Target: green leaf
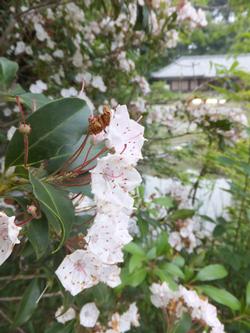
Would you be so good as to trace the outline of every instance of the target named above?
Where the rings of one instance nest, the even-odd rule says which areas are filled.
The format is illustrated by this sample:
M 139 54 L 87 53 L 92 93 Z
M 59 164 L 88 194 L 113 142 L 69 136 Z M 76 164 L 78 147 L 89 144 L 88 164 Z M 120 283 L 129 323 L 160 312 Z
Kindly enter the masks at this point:
M 154 275 L 155 275 L 160 278 L 161 281 L 163 282 L 167 282 L 167 283 L 172 290 L 176 291 L 180 288 L 178 286 L 174 281 L 174 280 L 169 274 L 162 270 L 158 268 L 155 268 L 153 271 Z
M 173 199 L 171 197 L 165 196 L 166 197 L 162 197 L 156 198 L 152 201 L 156 204 L 158 204 L 166 208 L 171 208 L 173 205 Z
M 160 235 L 157 238 L 155 242 L 155 244 L 157 251 L 157 255 L 162 255 L 167 253 L 170 248 L 168 241 L 168 236 L 166 232 L 164 231 L 162 231 Z
M 188 333 L 190 330 L 192 326 L 192 320 L 189 314 L 188 313 L 184 313 L 180 320 L 177 324 L 175 328 L 174 333 Z
M 247 285 L 246 292 L 246 305 L 249 306 L 250 306 L 250 280 Z
M 157 254 L 157 252 L 156 247 L 153 247 L 147 252 L 146 256 L 148 260 L 151 260 L 156 258 Z
M 46 252 L 48 248 L 49 242 L 49 238 L 48 231 L 49 233 L 48 227 L 48 223 L 44 216 L 38 220 L 34 220 L 30 223 L 27 226 L 27 232 L 29 240 L 31 243 L 33 247 L 36 254 L 37 259 L 40 259 Z
M 215 265 L 209 265 L 200 270 L 198 274 L 196 275 L 195 280 L 204 281 L 213 281 L 211 280 L 221 279 L 227 276 L 228 274 L 228 273 L 224 267 L 224 266 L 217 264 L 213 264 Z
M 64 150 L 71 149 L 72 145 L 77 143 L 80 139 L 88 131 L 88 118 L 90 115 L 90 111 L 86 104 L 83 100 L 76 98 L 66 98 L 51 102 L 40 108 L 29 117 L 27 119 L 27 123 L 31 125 L 32 130 L 29 136 L 29 163 L 32 164 L 54 157 L 60 155 L 60 151 L 64 148 L 63 154 L 64 160 L 68 158 Z M 17 130 L 9 144 L 6 155 L 6 168 L 12 165 L 22 165 L 24 158 L 24 152 L 23 135 Z
M 26 94 L 20 94 L 20 98 L 21 102 L 22 103 L 28 107 L 29 109 L 33 110 L 34 106 L 38 109 L 47 104 L 51 102 L 51 99 L 42 94 L 28 93 L 24 93 Z
M 180 268 L 176 265 L 172 263 L 165 263 L 161 268 L 163 271 L 173 276 L 174 277 L 178 277 L 182 279 L 184 279 L 184 274 Z
M 53 218 L 60 224 L 61 230 L 61 239 L 60 243 L 57 248 L 54 252 L 58 250 L 62 246 L 64 242 L 68 237 L 75 219 L 74 210 L 73 206 L 71 201 L 65 193 L 65 192 L 57 189 L 53 186 L 40 180 L 35 177 L 30 173 L 30 181 L 33 187 L 33 191 L 35 196 L 40 203 L 42 211 L 44 212 L 47 218 L 50 225 L 55 229 Z
M 129 261 L 129 273 L 131 273 L 137 268 L 141 267 L 142 263 L 144 259 L 144 256 L 138 255 L 139 254 L 136 254 L 132 255 Z
M 37 305 L 37 301 L 40 295 L 40 290 L 39 286 L 38 281 L 37 279 L 34 279 L 26 289 L 23 296 L 18 308 L 16 314 L 14 321 L 14 325 L 17 326 L 21 325 L 28 321 L 31 317 Z
M 180 210 L 176 210 L 173 214 L 171 214 L 169 218 L 171 219 L 169 220 L 175 221 L 179 219 L 184 219 L 193 217 L 194 213 L 195 215 L 195 210 L 189 209 L 178 209 Z
M 75 332 L 74 327 L 74 321 L 72 321 L 68 323 L 63 325 L 64 324 L 58 323 L 53 323 L 50 327 L 45 330 L 45 333 L 73 333 Z
M 147 274 L 147 272 L 145 268 L 142 268 L 137 270 L 127 277 L 126 282 L 126 284 L 132 286 L 132 287 L 136 287 L 142 283 L 145 279 Z
M 11 61 L 6 58 L 2 57 L 0 57 L 0 89 L 7 90 L 10 86 L 11 84 L 14 80 L 16 76 L 16 74 L 18 70 L 18 64 L 15 62 Z
M 137 244 L 133 242 L 130 242 L 130 243 L 126 245 L 123 249 L 125 251 L 132 254 L 136 254 L 138 255 L 145 256 L 145 253 L 142 247 L 141 247 Z
M 240 310 L 241 306 L 241 304 L 239 300 L 233 295 L 224 289 L 220 289 L 212 286 L 206 285 L 202 285 L 204 286 L 197 286 L 199 290 L 203 291 L 204 293 L 212 299 L 220 304 L 224 305 L 232 309 L 233 310 Z

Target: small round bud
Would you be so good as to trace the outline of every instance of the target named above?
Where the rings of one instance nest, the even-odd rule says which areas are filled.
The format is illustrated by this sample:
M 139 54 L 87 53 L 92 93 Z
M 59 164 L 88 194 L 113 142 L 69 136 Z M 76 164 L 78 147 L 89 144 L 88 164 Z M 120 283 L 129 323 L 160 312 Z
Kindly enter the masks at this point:
M 19 132 L 23 134 L 29 135 L 31 131 L 31 126 L 27 124 L 23 124 L 23 123 L 19 125 Z
M 36 218 L 37 216 L 37 207 L 36 206 L 32 204 L 33 205 L 27 206 L 27 211 L 31 216 L 32 214 L 32 217 Z

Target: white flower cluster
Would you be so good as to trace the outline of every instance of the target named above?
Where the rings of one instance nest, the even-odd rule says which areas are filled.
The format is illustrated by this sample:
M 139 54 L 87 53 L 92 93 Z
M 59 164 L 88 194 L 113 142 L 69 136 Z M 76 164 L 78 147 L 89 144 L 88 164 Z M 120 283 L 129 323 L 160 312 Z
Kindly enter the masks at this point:
M 183 249 L 185 249 L 188 253 L 192 253 L 195 248 L 199 245 L 201 244 L 195 232 L 196 230 L 196 223 L 194 220 L 190 219 L 186 219 L 184 220 L 179 220 L 175 221 L 174 225 L 175 231 L 171 231 L 169 234 L 169 244 L 179 252 Z
M 179 286 L 178 290 L 176 291 L 171 290 L 166 282 L 164 282 L 161 284 L 153 283 L 150 288 L 151 293 L 151 301 L 154 306 L 158 308 L 166 309 L 171 317 L 177 321 L 180 319 L 183 313 L 189 313 L 194 322 L 198 322 L 203 329 L 211 328 L 210 333 L 225 333 L 223 325 L 218 318 L 217 311 L 216 307 L 208 302 L 208 300 L 200 297 L 194 290 L 189 290 L 182 286 Z
M 157 0 L 153 1 L 143 0 L 133 0 L 126 6 L 121 6 L 117 16 L 104 16 L 101 10 L 96 12 L 94 16 L 88 13 L 89 9 L 85 2 L 78 4 L 72 1 L 55 7 L 48 8 L 43 11 L 35 10 L 29 11 L 28 7 L 22 6 L 24 14 L 15 25 L 11 40 L 12 44 L 7 51 L 8 55 L 14 54 L 20 57 L 28 55 L 34 61 L 39 61 L 40 79 L 45 79 L 42 72 L 46 73 L 46 81 L 58 90 L 62 89 L 63 81 L 67 80 L 72 81 L 73 76 L 78 83 L 79 75 L 91 73 L 93 79 L 89 86 L 95 87 L 101 92 L 105 92 L 107 88 L 105 83 L 110 73 L 105 73 L 94 78 L 96 72 L 100 73 L 100 63 L 104 68 L 112 63 L 117 68 L 134 78 L 139 85 L 144 95 L 150 91 L 146 80 L 137 74 L 135 63 L 139 56 L 141 47 L 150 40 L 151 36 L 160 36 L 157 43 L 161 49 L 176 47 L 178 40 L 178 33 L 173 26 L 170 30 L 165 20 L 175 13 L 178 15 L 176 25 L 186 21 L 190 22 L 190 28 L 205 25 L 205 16 L 201 10 L 196 11 L 188 1 L 184 1 L 181 6 L 174 6 L 172 0 Z M 150 7 L 148 20 L 150 28 L 147 33 L 142 29 L 137 31 L 138 6 L 145 6 Z M 61 92 L 61 96 L 75 96 L 75 87 L 69 87 Z M 39 93 L 47 89 L 36 83 L 31 89 Z M 41 70 L 50 62 L 51 75 L 47 78 L 47 71 Z M 71 47 L 65 48 L 63 41 L 68 39 L 69 34 Z M 27 29 L 35 36 L 29 41 L 26 35 Z M 12 14 L 17 12 L 13 5 L 10 9 Z M 73 69 L 69 71 L 69 64 L 73 64 Z M 129 52 L 131 48 L 134 52 Z
M 150 93 L 151 91 L 149 84 L 145 77 L 141 76 L 136 76 L 132 79 L 132 83 L 133 82 L 137 83 L 143 95 L 146 95 Z
M 139 327 L 139 316 L 137 307 L 135 303 L 132 303 L 129 307 L 129 309 L 121 315 L 117 312 L 112 315 L 111 319 L 108 323 L 109 328 L 101 327 L 97 330 L 97 333 L 123 333 L 128 331 L 133 327 Z
M 134 167 L 140 158 L 142 158 L 141 149 L 144 142 L 144 128 L 139 124 L 130 118 L 127 107 L 125 105 L 117 107 L 115 111 L 111 109 L 111 118 L 109 126 L 104 131 L 99 134 L 94 136 L 94 141 L 105 141 L 108 148 L 114 152 L 114 154 L 110 154 L 97 160 L 97 165 L 92 171 L 92 191 L 97 209 L 97 213 L 93 224 L 90 228 L 85 238 L 87 247 L 83 250 L 77 250 L 65 258 L 57 270 L 56 273 L 62 284 L 72 295 L 76 295 L 84 289 L 89 288 L 99 283 L 100 281 L 105 283 L 111 287 L 115 287 L 120 284 L 120 268 L 116 265 L 124 260 L 122 250 L 123 246 L 131 241 L 131 237 L 128 231 L 128 225 L 129 217 L 133 208 L 133 199 L 129 193 L 135 189 L 141 182 L 141 178 L 138 172 Z
M 129 331 L 133 326 L 138 328 L 139 324 L 139 318 L 138 311 L 137 307 L 135 303 L 130 304 L 129 309 L 121 315 L 117 312 L 112 315 L 111 319 L 108 323 L 108 328 L 103 327 L 97 322 L 100 312 L 94 302 L 85 304 L 80 310 L 79 317 L 80 325 L 87 328 L 91 328 L 95 327 L 95 332 L 100 333 L 123 333 Z M 76 312 L 74 308 L 70 307 L 65 311 L 63 306 L 59 307 L 55 313 L 55 317 L 57 321 L 63 324 L 67 322 L 76 318 Z
M 93 328 L 95 326 L 99 316 L 100 312 L 93 301 L 90 303 L 86 303 L 81 309 L 79 314 L 80 324 L 81 326 L 89 328 Z M 63 305 L 56 310 L 55 317 L 58 322 L 63 324 L 67 322 L 76 318 L 76 313 L 75 309 L 71 307 L 69 308 L 65 311 Z
M 0 265 L 2 265 L 7 259 L 11 254 L 13 249 L 14 245 L 20 243 L 18 236 L 21 229 L 21 227 L 16 226 L 14 222 L 16 216 L 8 217 L 5 213 L 1 212 L 0 213 Z
M 188 21 L 190 28 L 203 27 L 205 27 L 207 24 L 206 16 L 204 11 L 200 9 L 196 10 L 189 1 L 184 1 L 180 8 L 179 7 L 178 16 L 178 20 L 181 21 Z
M 148 113 L 146 120 L 149 125 L 156 123 L 158 125 L 162 125 L 166 127 L 169 132 L 178 131 L 176 130 L 180 127 L 180 123 L 177 118 L 178 112 L 181 108 L 181 103 L 171 103 L 173 104 L 165 105 L 152 105 Z
M 213 105 L 210 106 L 202 103 L 199 107 L 190 105 L 187 110 L 190 120 L 198 125 L 213 131 L 217 134 L 223 137 L 228 145 L 235 143 L 241 139 L 246 138 L 246 132 L 245 130 L 248 125 L 248 121 L 246 116 L 241 108 L 221 106 L 217 107 Z
M 193 253 L 194 249 L 201 245 L 201 238 L 205 238 L 205 235 L 202 231 L 202 225 L 199 220 L 194 217 L 193 218 L 179 219 L 168 224 L 167 229 L 169 236 L 169 245 L 173 248 L 178 252 L 184 250 L 189 253 Z M 183 185 L 178 181 L 172 181 L 167 183 L 167 186 L 160 191 L 156 190 L 151 194 L 149 199 L 145 199 L 150 203 L 150 207 L 154 208 L 152 213 L 149 215 L 153 218 L 158 219 L 168 219 L 168 210 L 155 201 L 154 200 L 163 196 L 170 196 L 174 201 L 174 205 L 179 209 L 193 209 L 189 197 L 189 193 L 190 191 L 188 187 Z

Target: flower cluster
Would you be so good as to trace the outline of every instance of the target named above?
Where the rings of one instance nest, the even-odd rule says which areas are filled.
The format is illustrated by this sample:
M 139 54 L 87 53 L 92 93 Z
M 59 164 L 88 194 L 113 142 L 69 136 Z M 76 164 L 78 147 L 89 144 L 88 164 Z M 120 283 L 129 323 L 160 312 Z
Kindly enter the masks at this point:
M 129 331 L 133 327 L 139 327 L 139 318 L 138 311 L 137 307 L 135 303 L 130 304 L 129 309 L 121 315 L 117 312 L 112 315 L 111 319 L 108 323 L 108 328 L 101 325 L 98 320 L 100 313 L 95 303 L 91 302 L 86 304 L 82 307 L 80 311 L 79 316 L 80 325 L 87 328 L 95 328 L 95 332 L 100 333 L 123 333 Z M 57 321 L 63 324 L 67 322 L 76 318 L 76 312 L 74 308 L 70 307 L 65 311 L 63 306 L 59 307 L 55 313 L 55 317 Z
M 21 2 L 18 12 L 16 7 L 10 5 L 9 14 L 5 17 L 18 16 L 18 20 L 14 23 L 6 48 L 5 55 L 21 63 L 25 63 L 29 69 L 29 77 L 35 78 L 33 82 L 24 81 L 24 85 L 30 86 L 30 91 L 34 93 L 51 92 L 66 97 L 77 95 L 75 84 L 84 83 L 87 96 L 102 104 L 104 97 L 104 92 L 114 95 L 115 91 L 114 87 L 121 81 L 121 71 L 126 82 L 130 81 L 139 86 L 142 95 L 147 94 L 150 90 L 147 80 L 136 67 L 149 44 L 151 49 L 155 46 L 157 51 L 175 47 L 178 43 L 179 37 L 177 30 L 179 25 L 184 26 L 188 22 L 189 29 L 205 25 L 205 14 L 200 10 L 196 11 L 189 1 L 182 1 L 181 5 L 175 6 L 172 0 L 149 1 L 139 0 L 133 0 L 122 2 L 116 5 L 108 5 L 108 9 L 104 6 L 100 6 L 94 11 L 89 1 L 60 3 L 58 6 L 29 8 L 25 1 Z M 141 13 L 145 16 L 142 23 Z M 113 74 L 110 79 L 111 70 Z
M 18 236 L 21 229 L 21 227 L 15 226 L 17 225 L 13 222 L 15 221 L 15 216 L 9 217 L 4 213 L 0 211 L 0 265 L 2 265 L 7 259 L 11 254 L 13 249 L 14 245 L 20 243 Z
M 217 311 L 216 307 L 208 302 L 208 300 L 203 297 L 201 298 L 194 290 L 190 290 L 180 285 L 177 291 L 171 290 L 166 282 L 161 284 L 153 283 L 150 288 L 151 294 L 151 301 L 154 306 L 158 308 L 167 309 L 169 316 L 175 320 L 177 320 L 181 317 L 183 313 L 189 313 L 193 321 L 200 325 L 201 329 L 205 329 L 210 328 L 210 333 L 224 333 L 224 327 L 218 318 Z
M 67 256 L 63 261 L 57 270 L 56 273 L 63 285 L 72 295 L 76 295 L 84 289 L 89 288 L 97 284 L 101 281 L 112 287 L 116 287 L 120 282 L 120 268 L 116 265 L 123 261 L 123 256 L 122 247 L 132 240 L 128 230 L 128 224 L 134 201 L 130 193 L 140 184 L 141 180 L 140 174 L 134 167 L 140 158 L 142 158 L 141 151 L 144 140 L 143 134 L 145 128 L 130 118 L 126 105 L 124 105 L 116 107 L 116 110 L 110 110 L 110 118 L 109 126 L 104 129 L 106 130 L 93 136 L 93 142 L 104 141 L 111 152 L 104 157 L 98 159 L 96 167 L 91 172 L 92 190 L 96 207 L 96 213 L 93 224 L 89 229 L 85 238 L 86 244 L 85 249 L 80 249 Z
M 196 230 L 196 223 L 194 220 L 190 219 L 187 219 L 183 220 L 179 220 L 175 221 L 174 225 L 175 231 L 171 231 L 169 234 L 169 244 L 178 252 L 184 249 L 189 253 L 192 253 L 195 248 L 199 245 L 200 245 L 200 242 L 197 237 L 195 232 Z
M 245 130 L 248 125 L 248 121 L 246 116 L 241 108 L 221 106 L 209 105 L 204 104 L 200 104 L 200 106 L 194 106 L 189 104 L 187 111 L 189 119 L 193 122 L 199 126 L 211 131 L 217 135 L 224 138 L 225 144 L 231 145 L 242 139 L 246 138 L 246 132 Z

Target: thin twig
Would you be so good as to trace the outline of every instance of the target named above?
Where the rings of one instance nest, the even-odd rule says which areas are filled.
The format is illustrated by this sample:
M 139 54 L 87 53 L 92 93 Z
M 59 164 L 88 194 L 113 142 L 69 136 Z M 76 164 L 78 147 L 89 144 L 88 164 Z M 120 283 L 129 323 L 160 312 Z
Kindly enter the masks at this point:
M 34 274 L 29 274 L 31 275 L 17 275 L 13 277 L 14 276 L 4 276 L 0 277 L 0 281 L 4 281 L 9 280 L 13 281 L 18 280 L 30 280 L 36 278 L 46 278 L 46 275 L 38 275 L 38 276 Z
M 0 308 L 0 314 L 8 323 L 13 324 L 13 322 Z M 19 327 L 16 327 L 17 332 L 24 333 L 25 333 L 25 331 Z
M 8 302 L 19 301 L 24 297 L 22 296 L 11 296 L 9 297 L 0 297 L 0 302 Z M 60 292 L 56 292 L 52 293 L 48 293 L 44 294 L 41 298 L 49 298 L 62 296 L 62 293 Z

